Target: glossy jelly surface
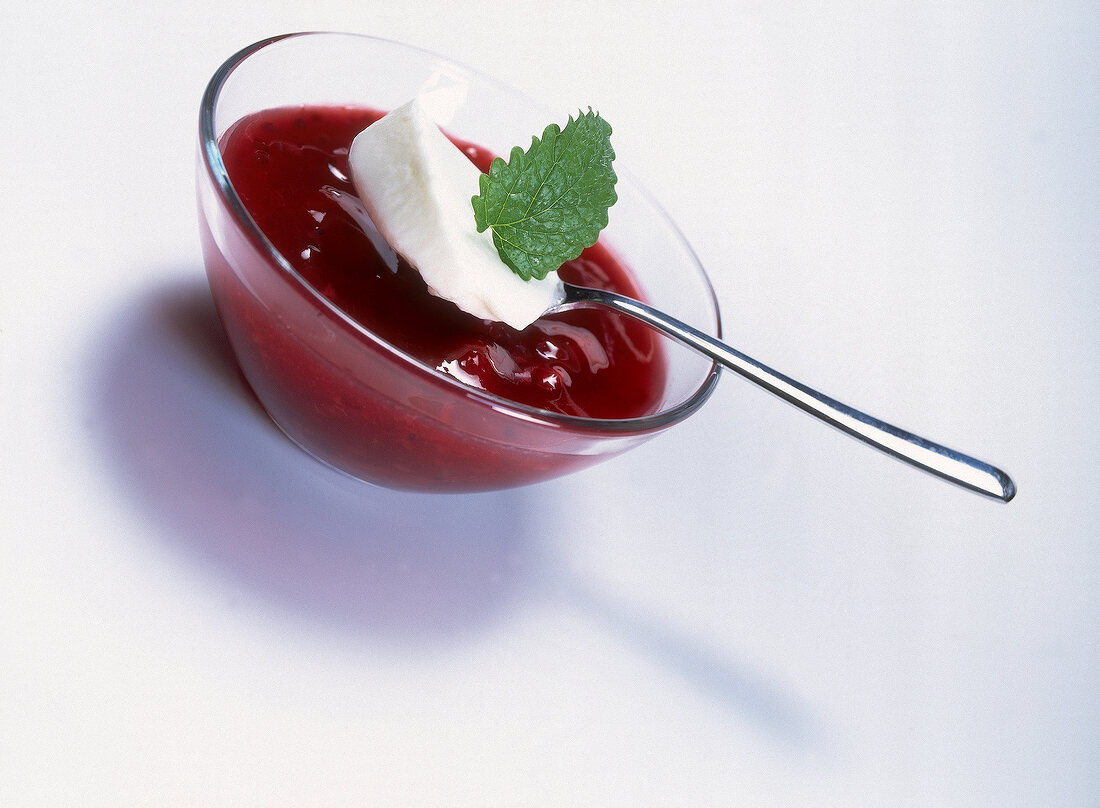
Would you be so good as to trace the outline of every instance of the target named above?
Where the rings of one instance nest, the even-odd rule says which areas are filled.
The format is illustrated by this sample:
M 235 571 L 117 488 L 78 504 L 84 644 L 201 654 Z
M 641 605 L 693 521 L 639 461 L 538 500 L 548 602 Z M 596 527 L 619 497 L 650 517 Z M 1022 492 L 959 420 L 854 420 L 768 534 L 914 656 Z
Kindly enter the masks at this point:
M 528 406 L 572 416 L 607 419 L 634 418 L 652 413 L 659 405 L 664 386 L 665 366 L 660 338 L 644 326 L 609 311 L 583 310 L 544 317 L 520 333 L 503 323 L 482 320 L 429 293 L 417 272 L 379 243 L 348 179 L 347 154 L 352 138 L 383 113 L 364 108 L 311 106 L 267 110 L 247 117 L 228 129 L 221 141 L 227 174 L 245 207 L 272 244 L 307 281 L 338 308 L 402 352 L 473 387 Z M 559 270 L 563 279 L 640 296 L 629 270 L 599 243 Z M 454 141 L 483 172 L 494 156 L 473 143 Z M 332 391 L 311 388 L 307 393 L 324 398 Z

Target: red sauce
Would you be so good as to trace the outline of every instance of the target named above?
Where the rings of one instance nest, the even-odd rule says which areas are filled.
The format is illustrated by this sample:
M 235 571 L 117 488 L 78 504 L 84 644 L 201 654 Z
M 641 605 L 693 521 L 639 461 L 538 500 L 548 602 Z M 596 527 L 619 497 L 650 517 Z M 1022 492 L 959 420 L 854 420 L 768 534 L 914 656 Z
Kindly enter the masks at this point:
M 418 273 L 401 260 L 392 269 L 347 208 L 355 193 L 347 175 L 347 152 L 354 136 L 382 114 L 365 108 L 307 107 L 270 110 L 245 118 L 229 129 L 222 141 L 223 159 L 232 183 L 249 212 L 277 250 L 323 295 L 374 333 L 423 362 L 476 387 L 511 400 L 563 414 L 600 418 L 626 418 L 649 414 L 658 407 L 665 383 L 665 363 L 658 337 L 646 327 L 609 311 L 583 310 L 544 317 L 520 333 L 503 323 L 482 320 L 429 293 Z M 635 297 L 640 293 L 628 270 L 599 243 L 559 270 L 561 277 L 572 282 L 615 290 Z M 494 155 L 473 144 L 454 140 L 484 172 Z

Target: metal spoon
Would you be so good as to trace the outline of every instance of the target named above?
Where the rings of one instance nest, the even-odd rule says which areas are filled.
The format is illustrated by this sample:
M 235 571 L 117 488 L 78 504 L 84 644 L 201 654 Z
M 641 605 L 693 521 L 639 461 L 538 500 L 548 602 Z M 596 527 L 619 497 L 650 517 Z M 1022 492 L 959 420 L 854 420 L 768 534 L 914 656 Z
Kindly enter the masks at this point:
M 640 320 L 752 381 L 805 411 L 880 450 L 949 481 L 982 494 L 1007 502 L 1016 494 L 1016 485 L 1006 473 L 986 463 L 920 437 L 854 409 L 775 371 L 716 339 L 640 301 L 612 292 L 582 287 L 561 281 L 557 303 L 548 311 L 553 312 L 584 307 L 606 307 Z

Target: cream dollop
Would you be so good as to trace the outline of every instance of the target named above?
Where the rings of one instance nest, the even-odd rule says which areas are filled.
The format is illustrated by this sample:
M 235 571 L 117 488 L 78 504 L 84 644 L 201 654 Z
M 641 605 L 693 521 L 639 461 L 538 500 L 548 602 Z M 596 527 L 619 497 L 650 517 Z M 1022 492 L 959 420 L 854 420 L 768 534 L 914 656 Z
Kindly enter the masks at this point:
M 483 319 L 502 321 L 520 331 L 535 320 L 555 301 L 558 284 L 556 271 L 548 274 L 545 279 L 524 281 L 500 259 L 489 231 L 477 232 L 471 200 L 479 191 L 480 170 L 444 134 L 416 99 L 386 114 L 355 137 L 349 153 L 349 168 L 353 185 L 376 228 L 387 243 L 421 274 L 431 293 L 451 301 L 465 311 Z

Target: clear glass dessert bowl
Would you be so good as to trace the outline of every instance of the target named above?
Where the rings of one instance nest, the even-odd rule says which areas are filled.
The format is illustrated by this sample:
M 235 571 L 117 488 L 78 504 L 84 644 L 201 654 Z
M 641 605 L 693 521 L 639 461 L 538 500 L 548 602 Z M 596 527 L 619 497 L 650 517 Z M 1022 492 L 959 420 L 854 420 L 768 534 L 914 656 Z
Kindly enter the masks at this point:
M 662 396 L 651 412 L 631 418 L 588 418 L 547 411 L 479 390 L 407 354 L 341 309 L 298 272 L 258 226 L 232 184 L 223 158 L 222 138 L 228 128 L 247 115 L 269 109 L 307 105 L 346 105 L 391 110 L 426 90 L 441 92 L 453 103 L 448 133 L 504 155 L 562 117 L 505 85 L 437 55 L 410 46 L 366 36 L 334 33 L 301 33 L 270 38 L 239 51 L 215 72 L 202 99 L 197 181 L 203 256 L 215 304 L 244 378 L 274 422 L 293 441 L 317 459 L 358 479 L 393 488 L 447 492 L 488 490 L 532 483 L 568 473 L 614 456 L 654 436 L 695 412 L 712 393 L 719 374 L 715 362 L 668 340 L 665 347 L 667 370 Z M 720 336 L 720 317 L 711 285 L 691 249 L 660 206 L 617 164 L 619 198 L 600 241 L 629 268 L 648 302 L 711 335 Z

